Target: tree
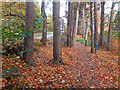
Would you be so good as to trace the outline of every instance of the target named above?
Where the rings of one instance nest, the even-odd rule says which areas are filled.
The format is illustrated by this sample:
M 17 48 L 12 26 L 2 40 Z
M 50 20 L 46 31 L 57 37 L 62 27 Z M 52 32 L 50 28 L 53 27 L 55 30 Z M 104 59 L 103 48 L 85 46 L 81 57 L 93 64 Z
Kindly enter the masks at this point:
M 80 3 L 79 15 L 78 28 L 77 34 L 80 35 L 82 30 L 82 3 Z
M 67 46 L 70 47 L 71 47 L 71 46 L 72 42 L 71 44 L 72 38 L 72 32 L 71 34 L 72 30 L 72 7 L 73 3 L 69 2 L 68 5 L 68 15 L 67 28 Z
M 80 2 L 78 2 L 77 6 L 76 19 L 75 26 L 75 30 L 74 37 L 76 37 L 78 26 L 79 13 L 79 8 Z
M 90 2 L 90 23 L 91 35 L 91 53 L 93 53 L 94 49 L 94 40 L 93 29 L 93 25 L 92 12 L 92 2 Z
M 97 2 L 94 2 L 94 46 L 95 48 L 97 41 L 98 43 L 98 19 L 97 16 L 98 18 L 97 11 Z
M 100 43 L 98 44 L 103 45 L 103 40 L 104 28 L 104 8 L 105 2 L 101 2 L 101 21 L 100 34 Z
M 83 3 L 82 16 L 82 36 L 84 39 L 85 33 L 85 27 L 86 29 L 85 24 L 85 5 L 86 7 L 85 3 Z
M 72 19 L 71 23 L 72 21 L 72 31 L 71 29 L 72 33 L 71 45 L 75 44 L 73 43 L 74 39 L 75 29 L 76 19 L 77 7 L 77 2 L 73 2 L 72 9 L 72 16 L 71 21 Z
M 110 50 L 112 45 L 111 46 L 112 42 L 112 22 L 113 14 L 114 6 L 114 2 L 112 2 L 112 5 L 110 15 L 110 20 L 109 25 L 108 38 L 107 50 L 109 51 Z
M 47 33 L 47 17 L 45 11 L 45 1 L 43 0 L 42 3 L 41 12 L 43 13 L 43 17 L 44 21 L 43 19 L 43 24 L 42 37 L 42 44 L 46 46 Z
M 85 31 L 85 46 L 87 46 L 87 42 L 88 30 L 88 21 L 89 23 L 88 18 L 88 10 L 90 9 L 86 8 L 86 12 L 85 19 L 86 26 Z
M 119 32 L 120 30 L 120 11 L 118 11 L 118 26 Z M 118 44 L 118 53 L 120 56 L 120 42 L 118 42 L 119 46 Z M 118 41 L 119 39 L 120 41 L 120 37 L 119 35 Z M 120 65 L 120 62 L 118 62 L 118 65 Z M 118 36 L 120 33 L 120 32 L 119 33 L 118 31 Z M 119 57 L 119 59 L 120 59 L 120 58 Z M 119 74 L 119 76 L 120 76 L 120 75 Z
M 26 27 L 28 31 L 27 32 L 29 33 L 27 33 L 27 37 L 24 38 L 24 50 L 23 57 L 27 62 L 30 66 L 31 65 L 33 64 L 33 53 L 34 39 L 34 34 L 33 33 L 29 36 L 28 34 L 32 32 L 29 31 L 30 28 L 33 28 L 34 14 L 34 1 L 32 2 L 27 2 L 26 0 L 26 7 L 25 12 L 26 10 L 25 19 L 25 27 Z
M 60 0 L 59 2 L 55 2 L 55 0 L 53 0 L 53 51 L 54 63 L 58 64 L 59 63 L 64 63 L 62 62 L 61 51 L 61 38 L 60 25 L 60 15 L 59 17 L 60 10 Z

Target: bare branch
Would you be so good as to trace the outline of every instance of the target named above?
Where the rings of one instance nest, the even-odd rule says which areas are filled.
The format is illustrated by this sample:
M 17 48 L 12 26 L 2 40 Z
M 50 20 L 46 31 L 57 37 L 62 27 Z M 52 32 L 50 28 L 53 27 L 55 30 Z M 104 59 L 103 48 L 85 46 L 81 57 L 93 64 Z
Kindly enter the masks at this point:
M 6 15 L 3 16 L 16 16 L 24 20 L 26 19 L 20 16 L 15 14 L 10 13 Z

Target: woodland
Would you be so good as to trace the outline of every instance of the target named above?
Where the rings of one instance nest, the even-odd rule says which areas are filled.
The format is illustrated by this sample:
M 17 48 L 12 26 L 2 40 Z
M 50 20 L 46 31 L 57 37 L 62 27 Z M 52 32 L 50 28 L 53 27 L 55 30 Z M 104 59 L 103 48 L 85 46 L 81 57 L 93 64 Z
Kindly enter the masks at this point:
M 65 12 L 65 16 L 60 16 L 61 10 L 61 0 L 52 0 L 51 2 L 49 0 L 40 0 L 41 3 L 34 0 L 28 1 L 30 0 L 26 0 L 24 2 L 20 0 L 16 0 L 15 2 L 0 2 L 1 10 L 1 20 L 2 24 L 0 26 L 1 30 L 0 31 L 0 75 L 1 73 L 0 80 L 0 89 L 7 90 L 11 89 L 15 90 L 19 88 L 22 89 L 65 89 L 77 89 L 84 88 L 82 89 L 88 88 L 88 89 L 92 88 L 96 89 L 99 88 L 118 89 L 120 85 L 120 78 L 119 74 L 120 64 L 119 58 L 120 48 L 119 42 L 120 38 L 119 36 L 120 26 L 120 9 L 116 10 L 115 7 L 120 7 L 120 1 L 116 2 L 115 0 L 111 0 L 111 5 L 109 9 L 109 13 L 105 13 L 107 0 L 103 2 L 81 2 L 81 0 L 75 1 L 70 1 L 65 0 L 64 3 L 67 8 L 63 8 Z M 52 14 L 48 13 L 47 8 L 51 8 Z M 50 2 L 52 4 L 50 7 Z

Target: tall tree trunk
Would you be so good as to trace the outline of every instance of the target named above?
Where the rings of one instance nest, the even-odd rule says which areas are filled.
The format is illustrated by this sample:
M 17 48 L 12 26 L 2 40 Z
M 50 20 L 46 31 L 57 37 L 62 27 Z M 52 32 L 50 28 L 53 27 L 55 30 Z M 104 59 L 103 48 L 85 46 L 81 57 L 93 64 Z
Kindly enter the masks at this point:
M 120 3 L 119 1 L 118 8 L 119 6 L 118 13 L 118 30 L 119 28 L 118 37 L 118 55 L 120 55 Z M 120 65 L 120 61 L 119 62 L 118 60 L 118 65 Z M 120 83 L 119 82 L 118 87 L 120 87 Z M 120 58 L 119 56 L 119 61 L 120 59 Z M 120 78 L 120 73 L 119 76 Z
M 84 39 L 85 35 L 85 27 L 86 29 L 85 24 L 85 3 L 83 3 L 83 7 L 82 14 L 82 36 Z
M 78 27 L 77 32 L 78 35 L 80 35 L 81 27 L 81 20 L 80 19 L 82 18 L 79 17 Z
M 73 43 L 74 39 L 75 29 L 75 27 L 76 15 L 75 17 L 76 13 L 76 7 L 77 9 L 76 5 L 77 7 L 77 2 L 73 2 L 72 11 L 72 19 L 71 17 L 72 23 L 72 37 L 71 44 L 74 45 L 74 41 Z
M 97 10 L 97 2 L 94 2 L 94 48 L 96 45 L 97 42 L 98 44 L 98 19 L 97 16 L 98 18 L 97 12 L 98 8 Z
M 78 2 L 77 8 L 76 17 L 75 28 L 74 39 L 76 36 L 78 28 L 78 24 L 79 14 L 79 10 L 80 2 Z
M 108 41 L 107 50 L 110 50 L 112 45 L 111 46 L 112 42 L 112 24 L 113 12 L 114 8 L 113 10 L 114 6 L 114 2 L 112 2 L 112 4 L 110 16 L 109 28 L 108 35 Z
M 78 29 L 77 33 L 79 36 L 82 32 L 81 33 L 82 29 L 82 3 L 80 3 L 79 16 Z
M 55 2 L 55 0 L 53 0 L 53 51 L 54 63 L 59 64 L 57 63 L 62 63 L 61 50 L 61 38 L 60 25 L 60 15 L 59 17 L 60 9 L 60 0 L 59 2 Z
M 43 0 L 42 3 L 41 11 L 44 12 L 43 18 L 44 20 L 43 19 L 43 24 L 42 37 L 42 44 L 46 46 L 47 34 L 47 17 L 45 11 L 45 1 Z
M 33 64 L 33 54 L 34 40 L 34 35 L 32 32 L 32 35 L 28 36 L 28 35 L 27 33 L 27 37 L 24 38 L 24 50 L 23 57 L 27 62 L 30 66 L 31 65 Z M 33 28 L 34 14 L 34 1 L 32 2 L 27 2 L 26 0 L 26 7 L 25 11 L 26 9 L 25 20 L 25 27 L 27 28 L 29 33 L 31 33 L 29 30 L 31 28 Z
M 100 34 L 100 45 L 103 45 L 103 40 L 104 28 L 104 8 L 105 2 L 101 2 L 101 21 Z
M 86 17 L 85 21 L 86 19 L 86 23 L 85 36 L 85 46 L 87 46 L 87 42 L 88 30 L 88 9 L 86 7 L 86 15 L 85 19 Z
M 70 47 L 71 47 L 71 43 L 72 39 L 71 34 L 72 36 L 72 20 L 71 22 L 72 16 L 72 5 L 73 5 L 70 1 L 68 4 L 68 15 L 67 28 L 67 46 Z
M 94 49 L 94 40 L 93 29 L 93 25 L 92 12 L 92 2 L 90 2 L 90 23 L 91 35 L 91 53 L 93 53 Z

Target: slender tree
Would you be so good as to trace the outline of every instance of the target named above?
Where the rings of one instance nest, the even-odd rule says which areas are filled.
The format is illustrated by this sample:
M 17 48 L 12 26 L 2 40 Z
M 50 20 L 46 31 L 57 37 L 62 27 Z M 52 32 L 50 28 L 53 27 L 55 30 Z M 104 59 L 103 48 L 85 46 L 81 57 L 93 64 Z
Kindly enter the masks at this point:
M 60 15 L 59 17 L 60 10 L 60 0 L 59 2 L 55 2 L 55 0 L 53 0 L 53 51 L 54 63 L 58 64 L 59 63 L 64 63 L 62 62 L 61 51 L 61 38 L 60 25 Z
M 89 14 L 88 10 L 90 9 L 86 8 L 86 13 L 85 20 L 86 24 L 85 33 L 85 46 L 87 46 L 87 42 L 88 30 L 88 23 L 89 25 L 88 21 L 89 23 L 88 18 L 88 12 Z
M 27 0 L 26 1 L 26 7 L 25 11 L 26 9 L 25 20 L 25 26 L 28 30 L 27 33 L 28 31 L 27 35 L 28 36 L 24 38 L 24 50 L 23 57 L 27 62 L 30 66 L 31 65 L 33 64 L 33 53 L 34 39 L 34 34 L 32 33 L 29 37 L 28 34 L 32 32 L 29 31 L 30 28 L 33 28 L 34 14 L 34 1 L 32 2 L 27 2 Z
M 118 53 L 120 56 L 120 33 L 119 31 L 118 34 Z M 120 32 L 120 8 L 119 8 L 118 15 L 118 28 Z M 118 60 L 118 65 L 120 65 L 120 63 Z M 120 0 L 119 3 L 118 8 L 119 6 L 120 7 Z M 119 86 L 117 87 L 120 87 L 120 83 Z M 120 60 L 120 58 L 119 56 L 119 60 Z M 119 76 L 120 78 L 120 73 Z
M 77 6 L 76 19 L 75 26 L 75 30 L 74 37 L 76 37 L 78 26 L 79 14 L 79 12 L 80 2 L 78 2 Z
M 77 2 L 73 2 L 72 9 L 72 16 L 71 21 L 72 19 L 72 34 L 71 45 L 74 45 L 74 41 L 73 43 L 74 39 L 75 29 L 76 15 L 77 7 Z
M 98 44 L 103 45 L 103 40 L 104 28 L 104 8 L 105 2 L 101 2 L 101 21 L 100 34 L 100 43 Z
M 79 15 L 78 28 L 77 34 L 80 35 L 82 30 L 82 3 L 80 3 Z
M 86 29 L 85 25 L 86 27 L 85 22 L 85 3 L 83 3 L 82 16 L 82 36 L 84 39 L 85 35 L 85 27 Z
M 72 35 L 71 31 L 72 33 L 72 20 L 71 22 L 72 16 L 72 7 L 73 3 L 69 2 L 68 5 L 68 15 L 67 28 L 67 46 L 70 47 L 71 47 L 72 36 L 70 35 Z
M 92 11 L 92 2 L 90 2 L 90 23 L 91 35 L 91 53 L 93 53 L 94 49 L 94 41 L 93 28 L 93 24 Z
M 43 0 L 42 3 L 41 11 L 43 12 L 43 17 L 44 21 L 43 19 L 43 24 L 42 37 L 42 44 L 46 46 L 47 34 L 47 17 L 45 11 L 45 1 Z
M 94 46 L 95 48 L 97 41 L 98 43 L 98 19 L 97 16 L 98 18 L 97 11 L 97 2 L 94 2 Z
M 108 37 L 108 41 L 107 50 L 110 50 L 112 45 L 112 22 L 113 14 L 114 6 L 114 2 L 112 2 L 112 5 L 110 15 L 110 19 L 109 26 Z

